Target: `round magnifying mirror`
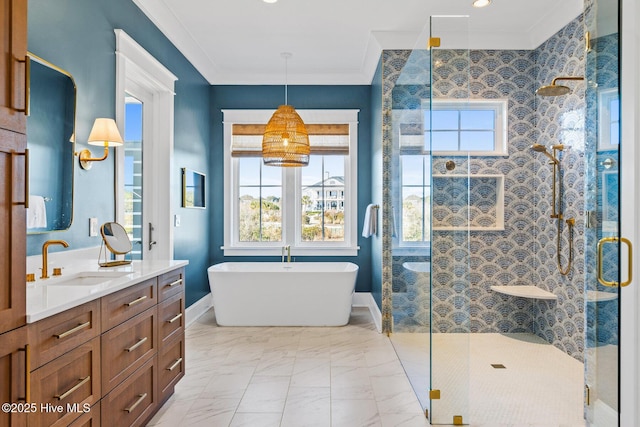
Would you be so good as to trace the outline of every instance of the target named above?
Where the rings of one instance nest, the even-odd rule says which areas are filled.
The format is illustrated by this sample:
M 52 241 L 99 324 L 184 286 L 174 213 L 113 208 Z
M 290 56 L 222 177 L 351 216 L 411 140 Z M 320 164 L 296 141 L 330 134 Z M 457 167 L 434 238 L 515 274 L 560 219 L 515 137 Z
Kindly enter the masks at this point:
M 113 222 L 109 222 L 101 225 L 101 233 L 105 244 L 111 252 L 117 255 L 122 255 L 132 251 L 132 244 L 124 228 L 119 223 Z

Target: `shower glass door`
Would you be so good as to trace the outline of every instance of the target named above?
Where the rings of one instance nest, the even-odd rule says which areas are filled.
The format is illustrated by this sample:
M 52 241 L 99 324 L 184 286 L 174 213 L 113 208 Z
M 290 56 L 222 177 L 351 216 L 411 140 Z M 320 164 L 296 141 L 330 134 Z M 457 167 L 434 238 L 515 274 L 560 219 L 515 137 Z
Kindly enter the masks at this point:
M 585 229 L 586 334 L 585 345 L 585 410 L 587 426 L 619 426 L 619 369 L 621 289 L 630 277 L 627 271 L 629 250 L 620 232 L 620 127 L 618 2 L 595 0 L 585 10 L 586 30 L 591 37 L 590 48 L 587 52 L 586 75 L 588 83 L 586 89 L 586 112 L 587 134 L 585 151 L 587 156 L 586 171 L 587 181 L 585 203 L 587 222 Z
M 474 113 L 468 104 L 471 97 L 470 86 L 470 58 L 467 16 L 431 16 L 430 21 L 430 98 L 423 103 L 424 128 L 426 149 L 431 155 L 430 209 L 431 213 L 431 254 L 430 385 L 430 423 L 435 424 L 467 424 L 471 422 L 470 405 L 470 335 L 471 331 L 470 242 L 470 230 L 474 222 L 472 184 L 474 178 L 470 172 L 470 153 L 480 141 Z

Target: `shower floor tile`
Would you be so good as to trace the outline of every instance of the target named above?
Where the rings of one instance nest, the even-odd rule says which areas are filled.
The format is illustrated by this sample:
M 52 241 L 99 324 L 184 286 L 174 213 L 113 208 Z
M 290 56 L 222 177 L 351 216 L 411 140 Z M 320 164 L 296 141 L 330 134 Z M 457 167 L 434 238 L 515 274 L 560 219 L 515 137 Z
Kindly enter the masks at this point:
M 423 408 L 429 409 L 432 421 L 442 421 L 437 415 L 465 413 L 464 422 L 476 426 L 584 426 L 583 413 L 583 364 L 533 334 L 435 334 L 432 354 L 434 366 L 434 389 L 441 389 L 441 399 L 433 401 L 433 407 L 429 408 L 429 335 L 417 333 L 393 333 L 391 340 L 408 377 Z M 491 365 L 504 365 L 498 369 Z

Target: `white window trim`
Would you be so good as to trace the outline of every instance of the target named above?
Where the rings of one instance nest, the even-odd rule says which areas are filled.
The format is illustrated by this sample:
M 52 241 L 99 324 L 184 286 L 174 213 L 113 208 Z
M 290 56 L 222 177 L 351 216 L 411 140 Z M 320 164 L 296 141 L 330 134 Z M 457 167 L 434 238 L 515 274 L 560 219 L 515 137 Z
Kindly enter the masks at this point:
M 145 202 L 150 204 L 144 209 L 148 212 L 146 217 L 147 221 L 153 223 L 156 231 L 154 235 L 156 243 L 153 250 L 145 254 L 145 259 L 173 259 L 174 252 L 173 215 L 173 197 L 167 189 L 173 188 L 173 173 L 165 173 L 173 170 L 174 132 L 174 112 L 175 82 L 179 79 L 174 75 L 124 31 L 120 29 L 115 29 L 116 47 L 116 119 L 122 135 L 125 116 L 125 98 L 127 88 L 135 84 L 150 92 L 153 97 L 153 104 L 151 121 L 153 128 L 148 133 L 154 149 L 149 149 L 147 155 L 153 156 L 145 169 L 145 174 L 153 179 L 145 179 Z M 124 169 L 124 149 L 116 147 L 116 175 L 115 179 L 116 197 L 116 220 L 122 223 L 124 215 L 123 197 Z
M 224 244 L 221 248 L 224 252 L 224 256 L 280 256 L 284 245 L 291 245 L 291 256 L 356 256 L 359 249 L 357 245 L 358 234 L 357 225 L 358 216 L 357 209 L 357 175 L 358 109 L 335 110 L 296 110 L 306 124 L 348 123 L 350 136 L 349 161 L 345 163 L 345 181 L 349 183 L 345 188 L 345 212 L 350 213 L 345 218 L 345 242 L 302 242 L 301 232 L 296 225 L 300 223 L 295 219 L 301 217 L 301 207 L 296 202 L 301 195 L 302 188 L 298 168 L 282 168 L 283 176 L 283 191 L 293 186 L 296 192 L 293 197 L 283 197 L 284 203 L 282 221 L 282 242 L 238 242 L 237 229 L 235 222 L 238 205 L 237 187 L 233 183 L 238 182 L 237 169 L 231 155 L 232 124 L 246 124 L 267 123 L 275 110 L 223 110 L 224 152 Z M 294 224 L 288 228 L 285 224 Z
M 495 134 L 494 151 L 432 151 L 432 156 L 459 156 L 463 155 L 476 156 L 508 156 L 508 99 L 433 99 L 431 106 L 432 111 L 451 109 L 456 110 L 492 110 L 495 114 L 495 122 L 494 124 Z M 428 104 L 422 110 L 426 112 L 430 111 Z M 425 129 L 425 137 L 429 131 Z

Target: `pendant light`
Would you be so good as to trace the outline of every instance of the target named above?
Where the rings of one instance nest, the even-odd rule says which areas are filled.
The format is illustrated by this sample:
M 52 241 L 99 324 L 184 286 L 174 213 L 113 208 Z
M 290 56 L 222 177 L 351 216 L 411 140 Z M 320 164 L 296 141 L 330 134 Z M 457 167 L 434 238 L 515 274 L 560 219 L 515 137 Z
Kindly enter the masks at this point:
M 285 101 L 284 105 L 280 105 L 267 124 L 263 137 L 262 146 L 262 151 L 263 163 L 270 166 L 289 167 L 295 167 L 308 166 L 309 160 L 310 148 L 308 134 L 304 123 L 293 106 L 287 105 L 288 100 L 287 97 L 287 61 L 293 54 L 284 52 L 280 55 L 285 59 Z

